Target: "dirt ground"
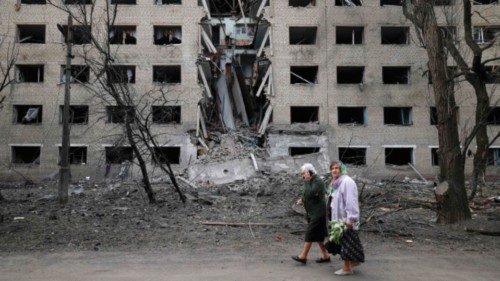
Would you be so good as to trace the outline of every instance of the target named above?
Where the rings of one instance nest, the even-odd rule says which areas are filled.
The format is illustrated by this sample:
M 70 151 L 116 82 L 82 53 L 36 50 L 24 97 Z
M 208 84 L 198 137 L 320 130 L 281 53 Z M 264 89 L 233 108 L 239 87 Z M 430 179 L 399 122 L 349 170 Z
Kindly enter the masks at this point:
M 154 185 L 159 204 L 149 204 L 141 187 L 132 182 L 95 182 L 83 181 L 73 187 L 69 203 L 61 208 L 56 199 L 56 185 L 52 183 L 30 186 L 3 184 L 1 190 L 6 200 L 0 203 L 0 280 L 63 280 L 57 275 L 73 277 L 64 280 L 87 280 L 90 275 L 95 280 L 138 280 L 134 277 L 141 273 L 148 277 L 141 280 L 193 280 L 202 275 L 207 280 L 264 280 L 312 280 L 327 280 L 340 263 L 336 261 L 326 266 L 309 263 L 306 269 L 295 264 L 289 257 L 300 251 L 305 223 L 303 216 L 294 210 L 293 203 L 299 196 L 302 183 L 298 177 L 284 174 L 266 175 L 241 182 L 203 189 L 194 189 L 186 185 L 181 186 L 189 201 L 184 205 L 167 182 Z M 445 280 L 491 280 L 499 274 L 499 238 L 490 234 L 498 231 L 500 220 L 499 204 L 492 200 L 499 188 L 491 185 L 471 206 L 474 219 L 466 224 L 450 226 L 437 225 L 432 207 L 432 189 L 398 183 L 392 183 L 381 186 L 360 186 L 361 207 L 363 216 L 360 235 L 366 251 L 367 261 L 360 269 L 359 280 Z M 270 223 L 270 226 L 247 226 L 239 227 L 205 225 L 201 222 Z M 309 259 L 315 258 L 318 253 L 315 249 Z M 166 274 L 169 278 L 157 278 Z

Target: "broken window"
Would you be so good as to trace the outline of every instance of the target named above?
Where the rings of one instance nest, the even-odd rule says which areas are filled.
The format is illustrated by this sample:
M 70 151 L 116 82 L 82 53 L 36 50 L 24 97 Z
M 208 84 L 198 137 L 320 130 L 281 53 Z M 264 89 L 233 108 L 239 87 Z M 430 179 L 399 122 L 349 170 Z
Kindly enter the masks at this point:
M 438 118 L 437 113 L 437 108 L 435 107 L 430 107 L 430 125 L 437 125 Z
M 431 165 L 434 166 L 439 166 L 439 159 L 438 148 L 431 148 Z
M 46 4 L 46 0 L 21 0 L 21 4 L 28 4 L 26 5 L 35 4 Z
M 87 124 L 88 122 L 89 111 L 89 107 L 85 105 L 70 105 L 70 114 L 69 123 L 72 124 Z M 60 108 L 60 123 L 62 123 L 63 109 L 63 105 L 61 105 Z
M 179 65 L 165 65 L 163 66 L 153 66 L 153 82 L 160 83 L 181 83 L 181 66 Z
M 294 7 L 303 7 L 312 6 L 316 6 L 316 0 L 289 0 L 289 6 Z
M 291 123 L 301 123 L 318 122 L 319 120 L 319 107 L 315 106 L 292 106 L 291 108 L 290 106 L 291 116 Z
M 117 147 L 105 147 L 105 152 L 106 164 L 120 164 L 126 161 L 128 161 L 132 162 L 133 160 L 133 151 L 131 147 L 115 146 Z
M 44 81 L 44 65 L 18 65 L 16 66 L 17 70 L 17 82 L 22 83 L 40 83 Z
M 296 27 L 289 27 L 289 44 L 294 45 L 315 45 L 316 43 L 317 27 L 300 27 L 294 26 Z
M 358 6 L 362 6 L 362 0 L 335 0 L 335 6 L 351 6 L 349 7 Z
M 498 36 L 499 36 L 500 32 L 500 27 L 498 26 L 477 26 L 473 28 L 473 37 L 475 42 L 479 44 L 486 44 L 495 41 Z
M 318 66 L 291 66 L 290 69 L 290 83 L 293 84 L 317 84 L 317 82 Z
M 136 26 L 115 26 L 117 25 L 110 27 L 108 35 L 110 45 L 111 44 L 120 44 L 133 45 L 137 44 L 136 31 Z
M 111 65 L 113 66 L 109 66 L 107 71 L 108 77 L 107 77 L 110 83 L 135 83 L 135 66 L 125 65 Z
M 409 42 L 409 27 L 386 26 L 384 26 L 382 27 L 381 28 L 381 44 L 392 44 L 401 45 L 408 44 Z
M 153 123 L 160 124 L 180 124 L 181 122 L 181 106 L 152 106 L 152 115 Z
M 14 105 L 14 110 L 15 116 L 14 123 L 23 124 L 38 124 L 42 123 L 42 113 L 43 109 L 42 105 Z
M 110 0 L 110 3 L 113 5 L 136 5 L 136 0 Z
M 155 4 L 158 5 L 181 5 L 182 3 L 182 1 L 180 0 L 155 0 Z M 207 1 L 208 3 L 208 0 Z
M 23 44 L 28 43 L 41 44 L 45 44 L 45 40 L 46 26 L 44 25 L 18 25 L 18 42 Z
M 385 163 L 386 165 L 390 165 L 403 166 L 408 165 L 408 163 L 413 163 L 413 148 L 385 148 Z
M 86 164 L 87 162 L 87 147 L 83 146 L 70 146 L 69 149 L 69 164 Z M 61 159 L 62 147 L 59 147 L 59 159 Z
M 402 1 L 404 0 L 381 0 L 380 2 L 380 6 L 390 5 L 401 6 L 402 6 Z
M 72 4 L 76 5 L 80 5 L 85 4 L 83 5 L 88 5 L 92 4 L 92 0 L 64 0 L 64 4 L 68 5 L 72 5 Z
M 487 160 L 487 165 L 490 166 L 500 166 L 500 148 L 490 148 L 488 149 Z
M 129 122 L 133 122 L 134 117 L 135 113 L 134 110 L 135 110 L 133 106 L 125 106 L 121 108 L 118 106 L 108 106 L 106 107 L 107 117 L 107 122 L 110 123 L 125 123 L 125 119 L 127 118 Z
M 457 39 L 457 30 L 456 26 L 439 26 L 439 29 L 443 35 L 444 38 L 450 39 L 454 41 Z
M 476 5 L 481 5 L 496 4 L 494 3 L 498 4 L 498 0 L 473 0 L 473 4 Z
M 485 83 L 488 84 L 496 84 L 500 83 L 500 67 L 498 66 L 485 66 L 486 75 L 486 79 Z
M 73 26 L 73 44 L 78 45 L 86 44 L 90 44 L 91 42 L 91 26 L 78 25 L 77 26 Z M 63 27 L 63 38 L 65 39 L 66 37 L 68 28 L 66 24 Z
M 363 39 L 364 27 L 360 26 L 337 26 L 336 29 L 336 44 L 348 44 L 352 45 L 359 44 L 363 44 Z
M 291 156 L 304 155 L 309 154 L 316 153 L 320 151 L 320 147 L 289 147 L 289 155 Z
M 340 147 L 339 146 L 338 152 L 340 161 L 343 163 L 357 166 L 366 165 L 366 153 L 367 149 L 365 148 Z
M 180 164 L 180 155 L 181 149 L 182 148 L 173 146 L 171 147 L 155 147 L 153 153 L 152 157 L 154 165 L 155 164 L 164 164 L 168 163 L 173 164 Z
M 71 69 L 70 70 L 71 74 L 70 81 L 72 83 L 87 83 L 89 82 L 90 70 L 88 66 L 82 65 L 71 65 Z M 65 83 L 66 79 L 66 66 L 61 64 L 61 68 L 60 83 Z
M 41 146 L 12 146 L 12 163 L 15 164 L 40 164 L 41 148 Z
M 181 44 L 182 42 L 182 27 L 180 26 L 154 26 L 154 44 L 157 45 L 162 45 Z
M 338 121 L 339 125 L 342 124 L 366 125 L 366 107 L 338 107 Z
M 337 69 L 337 83 L 340 84 L 359 84 L 363 83 L 364 70 L 364 66 L 338 66 Z
M 491 108 L 487 118 L 487 124 L 490 125 L 500 125 L 500 107 L 493 107 Z
M 410 67 L 406 67 L 406 66 L 401 67 L 385 66 L 387 67 L 382 67 L 382 71 L 383 81 L 384 84 L 409 84 Z
M 413 124 L 412 119 L 412 108 L 410 107 L 384 107 L 384 124 L 387 125 L 411 125 Z

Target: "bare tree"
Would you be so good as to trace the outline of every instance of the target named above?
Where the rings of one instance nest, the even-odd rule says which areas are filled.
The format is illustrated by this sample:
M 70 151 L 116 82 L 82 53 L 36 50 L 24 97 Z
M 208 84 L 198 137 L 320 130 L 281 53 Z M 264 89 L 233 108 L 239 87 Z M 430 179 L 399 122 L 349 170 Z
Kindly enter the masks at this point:
M 151 129 L 151 104 L 166 104 L 172 101 L 167 92 L 162 86 L 140 92 L 134 87 L 129 84 L 134 74 L 119 64 L 124 62 L 120 59 L 119 51 L 111 46 L 108 33 L 113 26 L 118 14 L 118 9 L 116 5 L 112 5 L 107 1 L 98 5 L 94 2 L 88 5 L 74 5 L 68 6 L 56 1 L 49 1 L 50 4 L 64 11 L 73 18 L 74 22 L 78 25 L 91 27 L 79 31 L 90 43 L 74 53 L 76 57 L 81 58 L 89 68 L 96 80 L 84 85 L 87 90 L 101 100 L 103 104 L 116 106 L 116 113 L 122 121 L 120 125 L 123 130 L 123 136 L 131 147 L 142 175 L 142 185 L 148 197 L 150 203 L 156 203 L 156 198 L 150 180 L 150 173 L 145 159 L 149 158 L 158 160 L 158 151 L 162 143 L 160 139 L 165 135 L 154 134 Z M 158 167 L 168 175 L 181 200 L 185 203 L 185 197 L 178 185 L 169 161 L 160 155 L 161 161 L 156 161 Z
M 440 169 L 439 182 L 447 182 L 436 190 L 438 222 L 445 223 L 452 223 L 465 220 L 471 217 L 466 194 L 464 169 L 465 165 L 465 154 L 461 149 L 458 131 L 458 108 L 456 102 L 452 76 L 447 66 L 447 57 L 444 42 L 437 21 L 432 0 L 405 0 L 403 4 L 403 11 L 406 17 L 412 21 L 425 48 L 428 56 L 428 67 L 433 83 L 433 89 L 437 112 L 439 149 L 439 163 Z
M 489 146 L 498 138 L 500 133 L 493 137 L 491 144 L 487 133 L 487 120 L 490 113 L 490 97 L 492 93 L 489 94 L 486 85 L 488 81 L 495 79 L 497 70 L 485 66 L 489 63 L 500 59 L 500 57 L 493 57 L 485 58 L 484 52 L 496 45 L 495 38 L 481 46 L 474 41 L 473 34 L 471 0 L 463 0 L 462 3 L 464 35 L 465 49 L 460 48 L 459 44 L 462 40 L 458 41 L 449 34 L 444 34 L 443 38 L 446 48 L 456 63 L 460 71 L 460 75 L 464 76 L 466 80 L 474 89 L 476 100 L 475 124 L 470 133 L 465 141 L 467 145 L 475 138 L 477 148 L 474 155 L 472 179 L 472 191 L 469 199 L 473 199 L 476 193 L 479 179 L 484 178 L 486 169 L 488 150 Z M 466 56 L 471 53 L 473 56 Z M 480 17 L 479 12 L 475 12 Z

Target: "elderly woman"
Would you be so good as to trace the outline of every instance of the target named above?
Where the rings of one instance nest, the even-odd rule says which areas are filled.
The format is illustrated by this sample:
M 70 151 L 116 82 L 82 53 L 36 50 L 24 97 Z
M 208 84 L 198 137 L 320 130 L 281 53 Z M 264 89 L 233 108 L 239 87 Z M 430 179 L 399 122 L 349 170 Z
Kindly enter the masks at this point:
M 305 242 L 301 253 L 297 256 L 292 257 L 295 261 L 306 264 L 308 254 L 313 242 L 317 242 L 322 253 L 322 257 L 318 258 L 316 262 L 321 263 L 330 261 L 329 254 L 323 243 L 326 236 L 327 236 L 326 213 L 325 190 L 324 184 L 319 178 L 313 165 L 309 163 L 305 163 L 300 169 L 301 175 L 305 183 L 301 198 L 298 202 L 299 204 L 303 204 L 306 211 L 308 224 L 305 236 Z
M 353 179 L 346 174 L 346 166 L 342 163 L 338 161 L 333 161 L 330 166 L 332 178 L 332 189 L 329 198 L 331 213 L 331 220 L 341 221 L 345 222 L 347 228 L 344 232 L 340 242 L 341 250 L 340 255 L 343 262 L 342 268 L 335 272 L 336 275 L 348 275 L 353 274 L 353 267 L 364 261 L 364 252 L 358 235 L 359 217 L 360 213 L 359 208 L 357 186 Z

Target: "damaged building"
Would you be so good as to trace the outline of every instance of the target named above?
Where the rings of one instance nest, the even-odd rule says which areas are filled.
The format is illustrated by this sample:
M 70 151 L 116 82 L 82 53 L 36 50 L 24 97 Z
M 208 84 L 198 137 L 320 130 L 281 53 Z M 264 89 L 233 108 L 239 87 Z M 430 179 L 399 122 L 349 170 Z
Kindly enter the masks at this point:
M 152 130 L 163 137 L 148 163 L 153 171 L 160 163 L 171 162 L 175 171 L 191 170 L 195 180 L 212 180 L 210 173 L 219 177 L 215 182 L 223 182 L 226 174 L 242 175 L 241 180 L 256 172 L 243 166 L 242 162 L 276 171 L 296 168 L 301 162 L 310 161 L 320 166 L 322 172 L 327 171 L 329 159 L 340 159 L 356 172 L 367 177 L 414 174 L 410 164 L 423 174 L 432 177 L 438 172 L 436 114 L 427 72 L 427 55 L 420 46 L 411 24 L 402 15 L 401 1 L 329 0 L 169 0 L 131 1 L 117 0 L 118 15 L 115 24 L 109 27 L 107 37 L 121 59 L 114 66 L 113 83 L 124 83 L 142 89 L 165 87 L 173 98 L 166 104 L 151 104 L 148 110 Z M 34 179 L 41 179 L 58 170 L 62 126 L 61 122 L 65 76 L 65 41 L 57 28 L 58 24 L 66 29 L 66 17 L 44 1 L 22 0 L 15 6 L 4 1 L 0 3 L 1 33 L 18 43 L 20 55 L 12 72 L 16 81 L 0 94 L 7 96 L 0 110 L 0 149 L 0 179 L 17 179 L 20 173 L 28 174 Z M 134 159 L 132 148 L 119 136 L 124 121 L 134 108 L 120 110 L 113 104 L 96 103 L 84 85 L 95 80 L 88 67 L 76 57 L 71 68 L 71 140 L 70 159 L 73 176 L 103 177 L 117 175 L 141 176 L 136 167 L 128 167 Z M 249 133 L 239 137 L 246 145 L 266 151 L 265 159 L 245 154 L 245 161 L 219 159 L 214 167 L 201 160 L 220 144 L 221 135 Z M 488 44 L 497 37 L 500 24 L 498 17 L 475 19 L 473 38 L 480 44 Z M 460 126 L 466 126 L 474 116 L 474 107 L 469 97 L 473 90 L 464 83 L 457 94 L 460 101 Z M 92 43 L 85 32 L 95 32 L 100 28 L 80 25 L 75 28 L 75 53 Z M 499 1 L 474 1 L 473 9 L 488 9 L 490 15 L 500 14 Z M 493 136 L 498 130 L 500 107 L 494 106 L 488 121 L 488 132 Z M 489 169 L 498 174 L 500 145 L 497 140 L 490 153 Z M 455 26 L 443 21 L 441 25 L 455 34 L 464 33 L 460 22 Z M 500 80 L 493 76 L 488 87 L 493 88 Z M 439 5 L 453 5 L 453 1 L 439 1 Z M 491 69 L 498 69 L 495 61 L 490 63 Z M 42 16 L 52 9 L 54 16 Z M 7 55 L 3 48 L 0 54 L 3 58 Z M 500 51 L 497 44 L 493 53 Z

